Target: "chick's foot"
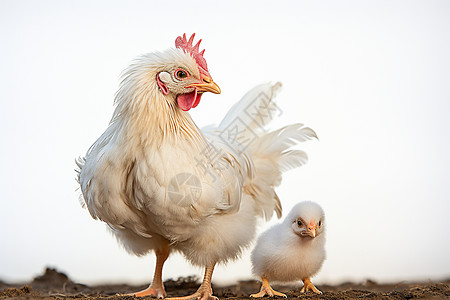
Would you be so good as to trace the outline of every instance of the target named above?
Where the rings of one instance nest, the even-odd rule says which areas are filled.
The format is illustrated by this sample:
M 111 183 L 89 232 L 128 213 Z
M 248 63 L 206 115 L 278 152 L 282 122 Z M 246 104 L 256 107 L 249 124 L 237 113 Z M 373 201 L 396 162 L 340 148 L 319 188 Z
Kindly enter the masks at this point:
M 310 278 L 305 278 L 307 279 L 303 279 L 303 281 L 304 285 L 300 291 L 301 293 L 305 293 L 309 291 L 311 291 L 317 294 L 322 294 L 322 292 L 316 288 L 312 282 L 311 282 Z
M 268 295 L 269 297 L 278 296 L 286 298 L 288 297 L 284 294 L 273 290 L 268 281 L 266 278 L 262 278 L 262 286 L 260 292 L 255 294 L 251 294 L 250 297 L 254 298 L 258 298 Z

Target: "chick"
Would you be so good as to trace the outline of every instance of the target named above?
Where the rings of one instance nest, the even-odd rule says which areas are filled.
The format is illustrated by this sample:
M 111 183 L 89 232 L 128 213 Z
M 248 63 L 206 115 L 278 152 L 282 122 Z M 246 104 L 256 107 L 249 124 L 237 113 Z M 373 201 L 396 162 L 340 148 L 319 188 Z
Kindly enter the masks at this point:
M 262 286 L 260 292 L 256 294 L 252 294 L 251 297 L 263 297 L 264 295 L 288 297 L 284 294 L 276 291 L 271 288 L 269 281 L 287 282 L 297 280 L 302 280 L 304 285 L 300 292 L 312 291 L 318 294 L 322 293 L 313 284 L 310 278 L 319 271 L 324 261 L 326 255 L 325 250 L 325 217 L 323 209 L 316 203 L 308 201 L 304 201 L 295 205 L 289 213 L 283 222 L 272 227 L 263 233 L 258 239 L 251 256 L 254 274 L 261 277 L 262 281 Z

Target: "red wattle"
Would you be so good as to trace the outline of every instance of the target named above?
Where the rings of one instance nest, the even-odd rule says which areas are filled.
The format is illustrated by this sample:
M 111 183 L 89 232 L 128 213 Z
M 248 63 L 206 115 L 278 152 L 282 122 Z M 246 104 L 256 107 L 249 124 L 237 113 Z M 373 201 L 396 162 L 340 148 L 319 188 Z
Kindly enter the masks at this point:
M 179 95 L 177 98 L 177 103 L 180 108 L 184 111 L 189 111 L 192 107 L 196 107 L 199 104 L 200 100 L 202 94 L 197 94 L 197 89 L 195 89 L 195 90 L 189 93 Z
M 202 94 L 203 95 L 202 93 L 198 94 L 198 92 L 194 103 L 192 107 L 195 108 L 200 102 Z

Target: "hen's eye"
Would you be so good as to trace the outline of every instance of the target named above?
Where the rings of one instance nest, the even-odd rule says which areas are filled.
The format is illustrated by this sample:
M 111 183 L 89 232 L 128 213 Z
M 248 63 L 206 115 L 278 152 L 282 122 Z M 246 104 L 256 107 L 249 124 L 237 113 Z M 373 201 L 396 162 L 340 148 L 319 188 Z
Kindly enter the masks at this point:
M 303 226 L 303 222 L 300 220 L 298 220 L 297 223 L 298 227 L 302 227 Z
M 186 71 L 179 69 L 175 72 L 175 77 L 178 79 L 183 79 L 188 77 L 188 75 Z
M 321 219 L 318 223 L 318 226 L 321 227 L 322 221 L 321 223 Z

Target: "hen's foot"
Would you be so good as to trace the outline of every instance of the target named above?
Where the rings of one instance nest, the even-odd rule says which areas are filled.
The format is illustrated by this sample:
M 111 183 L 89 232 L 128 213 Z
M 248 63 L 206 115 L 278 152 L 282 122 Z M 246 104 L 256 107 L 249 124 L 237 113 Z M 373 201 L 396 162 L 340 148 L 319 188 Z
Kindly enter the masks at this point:
M 218 298 L 212 295 L 212 291 L 210 288 L 201 286 L 194 294 L 187 296 L 182 297 L 166 298 L 169 300 L 188 300 L 192 299 L 199 300 L 218 300 Z
M 192 299 L 207 300 L 218 300 L 218 298 L 212 295 L 211 281 L 212 275 L 214 269 L 215 263 L 211 263 L 206 266 L 204 278 L 202 283 L 198 290 L 193 294 L 188 296 L 182 297 L 169 298 L 167 299 L 174 300 L 188 300 Z
M 311 282 L 310 278 L 303 279 L 304 285 L 300 291 L 301 293 L 305 293 L 309 291 L 311 291 L 317 294 L 322 294 L 322 292 L 316 288 L 312 282 Z
M 284 294 L 273 290 L 268 281 L 266 278 L 262 278 L 263 284 L 262 282 L 262 286 L 260 292 L 255 294 L 251 294 L 250 297 L 257 298 L 263 297 L 263 296 L 267 295 L 271 297 L 276 296 L 284 297 L 286 298 L 288 297 Z
M 155 287 L 152 286 L 148 287 L 148 288 L 138 292 L 126 294 L 128 296 L 132 296 L 141 297 L 148 296 L 160 299 L 164 299 L 166 297 L 166 293 L 163 286 L 159 287 Z

